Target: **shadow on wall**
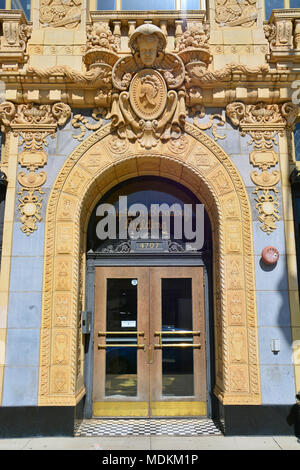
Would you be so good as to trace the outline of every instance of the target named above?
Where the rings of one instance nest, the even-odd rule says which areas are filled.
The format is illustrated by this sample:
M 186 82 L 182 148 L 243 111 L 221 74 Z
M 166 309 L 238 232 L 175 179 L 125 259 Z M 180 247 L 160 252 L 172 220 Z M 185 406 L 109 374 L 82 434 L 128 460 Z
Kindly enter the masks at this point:
M 287 417 L 287 424 L 294 427 L 294 432 L 296 437 L 300 438 L 300 387 L 298 382 L 297 384 L 296 375 L 297 375 L 299 381 L 300 371 L 300 311 L 296 312 L 295 304 L 299 298 L 299 290 L 293 291 L 292 295 L 296 295 L 292 301 L 295 305 L 291 305 L 291 299 L 289 296 L 288 285 L 295 288 L 299 283 L 299 282 L 295 275 L 291 276 L 288 284 L 286 260 L 285 261 L 285 269 L 283 270 L 283 274 L 276 286 L 276 290 L 281 296 L 280 306 L 277 318 L 274 322 L 274 327 L 280 328 L 287 350 L 292 349 L 291 353 L 295 374 L 296 387 L 298 387 L 295 397 L 296 401 L 294 405 L 291 406 L 289 415 Z M 271 273 L 278 268 L 277 264 L 269 265 L 264 262 L 262 258 L 260 260 L 260 268 L 265 272 Z M 292 318 L 291 314 L 292 307 L 294 310 Z M 272 305 L 270 305 L 270 313 L 272 310 Z M 280 352 L 273 352 L 274 354 L 278 354 Z

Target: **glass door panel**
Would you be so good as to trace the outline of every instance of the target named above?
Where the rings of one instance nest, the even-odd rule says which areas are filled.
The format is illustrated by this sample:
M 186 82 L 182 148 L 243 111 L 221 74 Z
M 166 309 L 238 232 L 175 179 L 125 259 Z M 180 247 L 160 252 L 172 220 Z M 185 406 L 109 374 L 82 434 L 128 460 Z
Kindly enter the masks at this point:
M 204 303 L 203 268 L 177 268 L 150 268 L 150 278 L 151 320 L 150 329 L 155 338 L 154 348 L 155 352 L 150 378 L 151 394 L 151 416 L 197 416 L 206 414 L 206 373 Z
M 106 323 L 107 327 L 106 338 L 106 363 L 105 396 L 118 396 L 122 397 L 129 396 L 133 397 L 137 395 L 137 341 L 138 337 L 137 332 L 137 279 L 125 278 L 115 278 L 111 279 L 107 279 L 107 285 L 106 294 L 107 302 Z
M 94 363 L 94 416 L 148 416 L 148 376 L 146 358 L 146 349 L 145 340 L 148 329 L 149 315 L 149 304 L 148 293 L 149 287 L 148 268 L 96 268 L 95 304 Z M 135 406 L 138 401 L 140 406 Z
M 190 348 L 193 343 L 193 337 L 189 334 L 192 330 L 193 321 L 192 300 L 192 278 L 161 278 L 162 324 L 161 328 L 162 362 L 162 396 L 194 396 L 193 365 L 193 352 Z
M 138 267 L 114 267 L 106 268 L 96 267 L 95 292 L 93 414 L 97 416 L 195 416 L 206 415 L 206 371 L 203 271 L 201 267 Z

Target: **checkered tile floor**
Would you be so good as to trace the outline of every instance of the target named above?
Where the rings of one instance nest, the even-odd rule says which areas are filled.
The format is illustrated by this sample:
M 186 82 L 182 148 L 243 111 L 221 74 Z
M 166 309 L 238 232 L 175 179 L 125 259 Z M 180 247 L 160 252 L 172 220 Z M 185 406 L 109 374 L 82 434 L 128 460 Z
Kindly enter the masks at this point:
M 113 436 L 149 436 L 153 435 L 186 436 L 213 435 L 223 435 L 223 423 L 207 419 L 90 419 L 88 420 L 78 421 L 75 426 L 75 437 Z

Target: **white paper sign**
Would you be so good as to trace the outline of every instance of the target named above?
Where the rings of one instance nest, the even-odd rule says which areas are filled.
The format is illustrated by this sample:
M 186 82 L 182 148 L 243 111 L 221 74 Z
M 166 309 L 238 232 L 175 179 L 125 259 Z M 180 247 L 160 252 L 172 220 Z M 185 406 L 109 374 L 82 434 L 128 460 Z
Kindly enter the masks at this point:
M 136 327 L 136 321 L 121 321 L 121 326 L 122 328 L 129 327 Z

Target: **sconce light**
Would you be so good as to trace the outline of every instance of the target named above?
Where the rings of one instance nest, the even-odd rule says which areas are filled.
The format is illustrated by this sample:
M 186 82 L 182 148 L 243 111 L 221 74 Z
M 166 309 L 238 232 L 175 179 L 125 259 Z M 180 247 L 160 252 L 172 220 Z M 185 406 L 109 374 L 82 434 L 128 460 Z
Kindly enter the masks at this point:
M 271 349 L 274 354 L 278 354 L 280 350 L 280 340 L 278 339 L 272 339 L 271 342 Z

